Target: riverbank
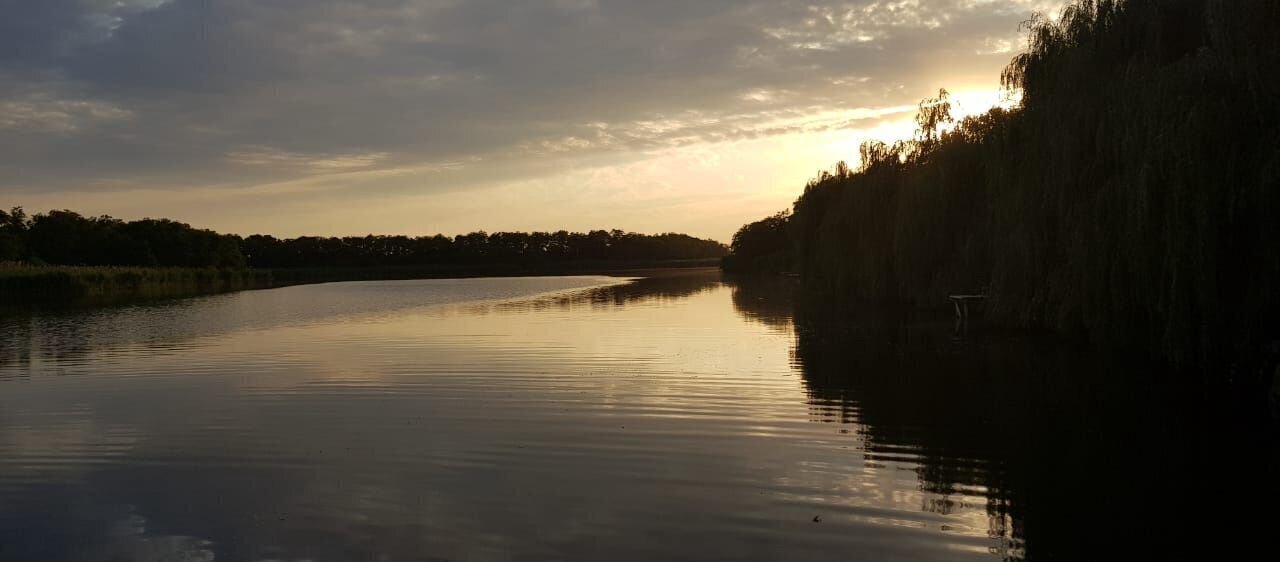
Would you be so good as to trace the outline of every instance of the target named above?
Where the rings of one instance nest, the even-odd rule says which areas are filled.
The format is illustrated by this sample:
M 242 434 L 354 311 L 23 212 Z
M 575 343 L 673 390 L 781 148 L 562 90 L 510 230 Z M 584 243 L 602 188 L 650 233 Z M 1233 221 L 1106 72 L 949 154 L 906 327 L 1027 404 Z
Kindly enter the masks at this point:
M 13 305 L 44 303 L 64 303 L 84 301 L 107 302 L 119 299 L 160 298 L 273 286 L 272 272 L 268 270 L 196 268 L 97 267 L 9 265 L 0 268 L 0 304 Z
M 50 266 L 0 265 L 0 304 L 10 306 L 34 305 L 101 304 L 142 299 L 158 299 L 326 282 L 448 278 L 602 274 L 644 276 L 655 272 L 717 267 L 719 258 L 685 260 L 584 261 L 534 264 L 443 264 L 426 266 L 384 267 L 244 269 Z

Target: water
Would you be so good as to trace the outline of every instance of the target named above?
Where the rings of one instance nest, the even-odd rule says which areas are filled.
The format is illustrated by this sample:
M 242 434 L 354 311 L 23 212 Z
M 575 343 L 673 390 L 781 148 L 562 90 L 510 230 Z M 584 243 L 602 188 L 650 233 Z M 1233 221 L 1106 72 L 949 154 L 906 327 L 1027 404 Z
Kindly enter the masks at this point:
M 1274 475 L 1254 442 L 1223 441 L 1196 411 L 1172 416 L 1157 407 L 1165 397 L 1139 397 L 1113 378 L 1073 374 L 1110 372 L 1077 348 L 1006 338 L 956 340 L 945 323 L 841 322 L 825 307 L 798 303 L 790 281 L 728 282 L 706 272 L 639 280 L 602 277 L 519 278 L 341 283 L 247 292 L 126 307 L 8 314 L 0 326 L 0 561 L 507 560 L 933 560 L 1074 559 L 1247 544 L 1251 520 L 1237 503 L 1256 504 L 1275 487 L 1248 480 Z

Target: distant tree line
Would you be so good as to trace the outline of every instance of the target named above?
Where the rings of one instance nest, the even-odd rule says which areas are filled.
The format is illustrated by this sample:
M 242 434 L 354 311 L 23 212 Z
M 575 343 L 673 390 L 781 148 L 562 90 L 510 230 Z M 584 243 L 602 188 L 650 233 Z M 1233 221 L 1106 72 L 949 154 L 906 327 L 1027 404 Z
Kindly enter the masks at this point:
M 849 299 L 880 299 L 919 304 L 945 303 L 947 293 L 990 287 L 989 314 L 1005 323 L 1087 334 L 1095 340 L 1134 346 L 1176 364 L 1208 370 L 1228 358 L 1280 347 L 1280 101 L 1280 36 L 1272 27 L 1280 18 L 1280 2 L 1077 0 L 1056 21 L 1039 16 L 1031 22 L 1028 50 L 1016 56 L 1001 77 L 1008 89 L 1022 91 L 1019 105 L 955 122 L 945 93 L 921 104 L 916 137 L 906 142 L 863 144 L 859 168 L 841 166 L 810 181 L 789 215 L 779 215 L 745 226 L 734 238 L 730 267 L 799 271 L 807 287 Z
M 535 263 L 565 261 L 675 260 L 717 258 L 728 252 L 720 242 L 672 233 L 652 235 L 600 230 L 586 232 L 475 232 L 450 238 L 442 235 L 415 237 L 390 235 L 350 237 L 305 237 L 281 239 L 265 235 L 240 236 L 223 234 L 166 219 L 124 221 L 106 216 L 88 217 L 65 209 L 30 215 L 19 207 L 0 212 L 0 260 L 63 265 L 91 265 L 241 268 L 246 266 L 265 268 L 399 266 L 447 264 Z
M 244 268 L 246 262 L 240 250 L 238 238 L 192 227 L 186 224 L 165 219 L 146 219 L 128 222 L 106 216 L 88 217 L 66 210 L 56 210 L 29 216 L 19 206 L 8 212 L 0 210 L 0 261 L 23 261 L 48 264 L 101 266 L 106 265 Z
M 417 237 L 402 236 L 324 237 L 306 237 L 283 239 L 262 235 L 253 235 L 243 239 L 240 246 L 249 264 L 255 267 L 328 267 L 420 265 L 424 264 L 531 263 L 574 261 L 650 260 L 674 260 L 716 258 L 727 254 L 727 248 L 719 242 L 673 233 L 650 235 L 624 232 L 620 230 L 594 230 L 587 233 L 562 231 L 553 232 L 477 232 L 449 237 L 441 235 Z

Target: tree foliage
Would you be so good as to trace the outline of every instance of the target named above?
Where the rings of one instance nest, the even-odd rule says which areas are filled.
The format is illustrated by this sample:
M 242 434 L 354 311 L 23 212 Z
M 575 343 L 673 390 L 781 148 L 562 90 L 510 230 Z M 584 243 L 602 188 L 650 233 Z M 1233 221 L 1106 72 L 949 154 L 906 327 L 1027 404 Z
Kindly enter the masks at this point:
M 449 237 L 438 235 L 426 237 L 381 236 L 277 239 L 270 236 L 256 235 L 245 238 L 242 245 L 249 264 L 255 267 L 322 267 L 418 265 L 429 264 L 536 263 L 564 261 L 640 260 L 667 260 L 715 258 L 726 254 L 726 248 L 720 242 L 674 233 L 648 235 L 612 230 L 594 230 L 587 233 L 562 231 L 554 232 L 475 232 Z
M 125 222 L 108 216 L 88 217 L 66 210 L 55 210 L 28 217 L 20 207 L 8 212 L 0 211 L 0 261 L 22 261 L 66 265 L 92 265 L 238 268 L 248 266 L 264 268 L 402 266 L 438 264 L 493 264 L 617 260 L 672 260 L 718 258 L 728 251 L 720 242 L 672 233 L 652 235 L 600 230 L 585 232 L 475 232 L 450 238 L 442 235 L 415 237 L 390 235 L 346 237 L 304 237 L 282 239 L 266 235 L 239 236 L 222 234 L 166 219 L 145 219 Z
M 1226 354 L 1263 348 L 1280 335 L 1280 254 L 1274 250 L 1280 231 L 1280 40 L 1271 27 L 1280 18 L 1279 2 L 1076 0 L 1057 21 L 1038 16 L 1028 24 L 1028 49 L 1013 60 L 1001 77 L 1008 88 L 1021 90 L 1021 102 L 1014 109 L 996 109 L 942 128 L 950 118 L 945 93 L 921 104 L 920 133 L 911 142 L 864 144 L 859 170 L 824 173 L 807 185 L 788 224 L 796 261 L 810 287 L 851 298 L 887 298 L 922 304 L 940 303 L 949 292 L 990 286 L 990 313 L 1008 323 L 1084 333 L 1103 341 L 1132 344 L 1183 366 L 1208 366 Z
M 731 254 L 723 258 L 723 269 L 732 272 L 781 272 L 791 269 L 791 241 L 789 231 L 790 211 L 783 211 L 755 222 L 747 224 L 738 230 L 733 237 L 730 247 Z
M 0 214 L 0 260 L 21 260 L 53 264 L 98 266 L 102 265 L 242 268 L 245 263 L 240 251 L 238 238 L 164 219 L 149 219 L 127 222 L 107 216 L 87 217 L 68 210 L 55 210 L 28 217 L 21 208 L 15 208 L 9 213 Z

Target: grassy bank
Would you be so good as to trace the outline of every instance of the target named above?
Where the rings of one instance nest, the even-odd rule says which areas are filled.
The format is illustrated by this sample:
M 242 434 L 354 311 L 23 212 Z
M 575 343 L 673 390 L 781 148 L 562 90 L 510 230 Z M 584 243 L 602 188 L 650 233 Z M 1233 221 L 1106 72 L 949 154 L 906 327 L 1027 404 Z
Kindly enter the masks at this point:
M 629 275 L 648 270 L 668 270 L 717 266 L 718 258 L 686 260 L 641 260 L 564 262 L 551 264 L 444 264 L 424 266 L 382 267 L 245 269 L 49 266 L 0 265 L 0 304 L 13 305 L 49 303 L 92 303 L 189 296 L 239 290 L 267 288 L 310 283 L 365 280 L 391 280 L 496 276 L 571 275 L 604 274 Z
M 0 303 L 13 304 L 59 301 L 109 301 L 142 298 L 159 298 L 267 287 L 274 285 L 272 272 L 263 270 L 195 268 L 95 267 L 51 266 L 10 266 L 0 267 Z

